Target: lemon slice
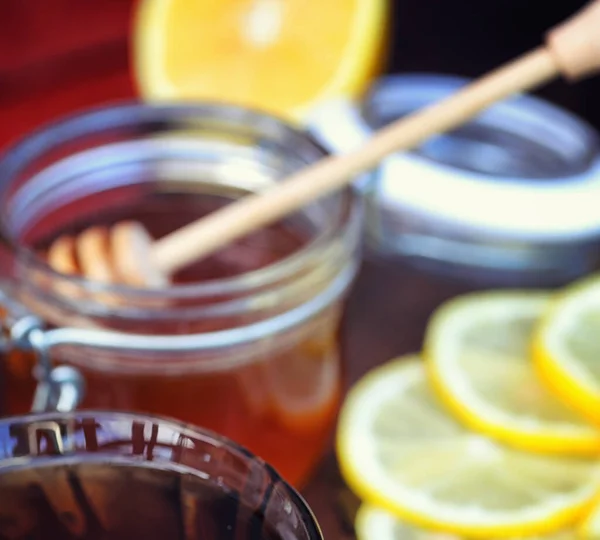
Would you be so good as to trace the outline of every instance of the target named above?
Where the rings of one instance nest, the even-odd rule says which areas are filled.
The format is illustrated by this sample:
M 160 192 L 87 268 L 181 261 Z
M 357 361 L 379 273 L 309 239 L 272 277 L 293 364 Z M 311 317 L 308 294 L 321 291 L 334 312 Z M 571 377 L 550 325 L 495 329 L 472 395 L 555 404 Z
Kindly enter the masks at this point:
M 382 509 L 367 505 L 362 505 L 357 514 L 355 525 L 357 540 L 462 540 L 465 538 L 449 533 L 443 533 L 415 527 L 409 525 Z M 532 537 L 526 537 L 530 540 L 573 540 L 577 537 L 571 529 L 551 535 Z
M 526 450 L 559 454 L 596 454 L 600 452 L 600 431 L 589 424 L 547 389 L 538 378 L 530 353 L 530 343 L 534 326 L 550 304 L 550 293 L 527 291 L 499 291 L 469 294 L 447 302 L 434 313 L 426 331 L 424 354 L 433 387 L 447 407 L 470 427 L 511 445 Z
M 600 425 L 600 277 L 596 276 L 577 282 L 564 290 L 556 300 L 537 328 L 533 339 L 533 355 L 540 374 L 549 387 L 564 401 L 595 423 Z
M 136 77 L 143 97 L 150 100 L 216 100 L 260 109 L 297 119 L 318 102 L 334 98 L 359 96 L 381 68 L 388 0 L 225 0 L 142 0 L 136 19 L 134 51 Z
M 337 451 L 342 474 L 351 489 L 366 502 L 383 508 L 412 524 L 476 538 L 527 536 L 558 531 L 573 522 L 585 512 L 600 484 L 600 464 L 593 460 L 535 455 L 505 447 L 484 436 L 469 431 L 447 414 L 429 386 L 423 364 L 414 358 L 395 361 L 374 370 L 352 388 L 342 408 L 337 435 Z
M 577 537 L 584 540 L 596 540 L 600 539 L 600 501 L 598 498 L 592 509 L 587 515 L 579 524 L 577 528 Z
M 463 538 L 454 534 L 434 531 L 412 526 L 404 522 L 385 510 L 371 505 L 363 504 L 359 509 L 355 521 L 355 532 L 358 540 L 461 540 Z

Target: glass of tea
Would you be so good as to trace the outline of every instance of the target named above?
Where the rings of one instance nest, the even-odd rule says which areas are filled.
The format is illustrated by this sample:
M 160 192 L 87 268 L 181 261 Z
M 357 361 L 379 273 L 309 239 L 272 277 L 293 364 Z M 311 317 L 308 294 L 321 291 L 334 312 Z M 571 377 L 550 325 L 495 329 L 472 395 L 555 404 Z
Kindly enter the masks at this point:
M 236 444 L 216 434 L 183 424 L 154 417 L 118 413 L 84 412 L 80 413 L 49 413 L 9 418 L 0 421 L 0 538 L 16 540 L 135 540 L 323 540 L 313 514 L 300 496 L 267 464 Z
M 84 112 L 42 129 L 8 151 L 0 162 L 0 228 L 11 253 L 13 272 L 4 285 L 5 330 L 9 343 L 1 363 L 6 414 L 23 414 L 30 410 L 35 388 L 57 364 L 77 368 L 85 381 L 85 393 L 79 407 L 165 415 L 217 431 L 263 457 L 296 487 L 304 481 L 326 447 L 337 410 L 342 386 L 342 358 L 339 335 L 344 299 L 358 267 L 361 216 L 359 200 L 349 188 L 313 203 L 276 224 L 253 233 L 177 273 L 167 287 L 152 290 L 93 282 L 76 273 L 67 275 L 48 264 L 48 250 L 58 238 L 75 237 L 85 230 L 131 219 L 141 223 L 157 239 L 243 196 L 267 188 L 296 170 L 325 156 L 327 152 L 305 132 L 263 114 L 224 105 L 154 105 L 125 104 Z

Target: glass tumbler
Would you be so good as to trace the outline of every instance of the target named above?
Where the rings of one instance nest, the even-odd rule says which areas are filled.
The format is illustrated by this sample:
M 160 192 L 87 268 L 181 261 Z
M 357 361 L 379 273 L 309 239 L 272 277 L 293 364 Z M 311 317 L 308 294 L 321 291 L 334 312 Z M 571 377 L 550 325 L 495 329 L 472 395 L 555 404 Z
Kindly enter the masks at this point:
M 0 538 L 38 540 L 51 538 L 55 540 L 168 540 L 175 538 L 185 540 L 323 540 L 313 514 L 300 496 L 267 464 L 236 444 L 218 435 L 179 423 L 155 417 L 91 411 L 79 413 L 50 413 L 8 418 L 0 421 Z
M 0 163 L 0 228 L 11 253 L 12 271 L 3 284 L 6 344 L 0 365 L 4 382 L 4 411 L 12 415 L 29 412 L 37 383 L 42 382 L 33 410 L 47 410 L 53 400 L 51 370 L 59 364 L 76 368 L 86 383 L 79 407 L 165 415 L 216 431 L 241 444 L 270 463 L 295 486 L 305 480 L 326 447 L 338 407 L 342 383 L 342 359 L 339 334 L 344 299 L 358 267 L 362 208 L 352 189 L 347 189 L 313 203 L 282 221 L 231 244 L 211 256 L 175 274 L 167 288 L 142 289 L 93 281 L 79 275 L 61 272 L 47 262 L 57 239 L 72 240 L 91 228 L 104 230 L 114 223 L 130 220 L 141 222 L 156 239 L 242 196 L 265 189 L 299 168 L 327 154 L 309 135 L 276 119 L 244 109 L 222 105 L 149 105 L 123 104 L 77 114 L 38 131 L 8 151 Z

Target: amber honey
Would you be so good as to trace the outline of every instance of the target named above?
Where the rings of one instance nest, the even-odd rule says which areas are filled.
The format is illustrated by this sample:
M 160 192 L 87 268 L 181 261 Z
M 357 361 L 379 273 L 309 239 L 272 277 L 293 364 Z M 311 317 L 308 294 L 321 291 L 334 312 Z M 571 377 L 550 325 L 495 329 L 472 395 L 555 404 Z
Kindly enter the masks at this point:
M 304 341 L 278 355 L 266 354 L 254 363 L 220 373 L 166 375 L 162 373 L 139 375 L 104 372 L 82 364 L 77 364 L 86 378 L 87 389 L 83 408 L 144 412 L 165 415 L 219 432 L 247 447 L 271 464 L 294 485 L 301 485 L 324 451 L 337 410 L 341 384 L 338 345 L 335 339 L 335 315 L 328 315 L 314 322 L 330 326 L 323 331 L 323 342 L 318 343 L 318 337 Z M 6 366 L 6 400 L 9 414 L 24 413 L 30 408 L 35 384 L 31 374 L 34 364 L 32 355 L 16 352 L 8 356 Z
M 139 539 L 150 540 L 193 539 L 197 538 L 255 540 L 282 540 L 281 536 L 271 524 L 265 522 L 265 517 L 240 503 L 239 499 L 198 478 L 188 481 L 182 494 L 177 472 L 95 464 L 84 464 L 77 466 L 62 466 L 50 469 L 10 472 L 0 476 L 0 540 L 128 540 Z M 185 499 L 193 501 L 193 507 L 188 509 Z
M 81 371 L 86 378 L 87 392 L 83 404 L 84 408 L 146 412 L 169 416 L 217 431 L 240 443 L 274 465 L 280 473 L 294 485 L 301 485 L 323 454 L 336 413 L 340 391 L 339 359 L 326 359 L 327 350 L 316 353 L 303 348 L 311 346 L 307 343 L 290 350 L 287 355 L 269 356 L 260 359 L 259 363 L 220 374 L 192 375 L 123 375 L 107 373 L 84 367 Z M 9 355 L 6 375 L 7 385 L 6 399 L 9 414 L 16 414 L 26 412 L 31 405 L 34 387 L 31 371 L 33 367 L 33 356 L 17 352 Z M 338 346 L 333 342 L 328 348 L 334 349 Z

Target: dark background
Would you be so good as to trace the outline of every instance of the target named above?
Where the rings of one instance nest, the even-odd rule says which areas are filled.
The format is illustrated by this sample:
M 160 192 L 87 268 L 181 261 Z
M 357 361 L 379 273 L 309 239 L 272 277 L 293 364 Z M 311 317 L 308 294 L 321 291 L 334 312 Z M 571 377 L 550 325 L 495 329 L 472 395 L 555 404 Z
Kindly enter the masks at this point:
M 38 124 L 66 112 L 93 104 L 133 96 L 135 91 L 129 72 L 129 56 L 128 37 L 135 0 L 1 0 L 0 10 L 0 146 Z M 581 0 L 391 0 L 392 10 L 390 55 L 387 66 L 388 72 L 437 72 L 475 77 L 539 44 L 545 31 L 586 3 Z M 538 92 L 543 96 L 578 113 L 600 128 L 600 78 L 573 85 L 557 82 Z
M 497 66 L 538 45 L 547 30 L 563 20 L 587 3 L 583 0 L 393 0 L 394 15 L 392 25 L 393 42 L 389 62 L 389 71 L 430 71 L 476 77 Z M 579 113 L 600 129 L 600 77 L 572 85 L 560 81 L 554 83 L 536 93 Z

